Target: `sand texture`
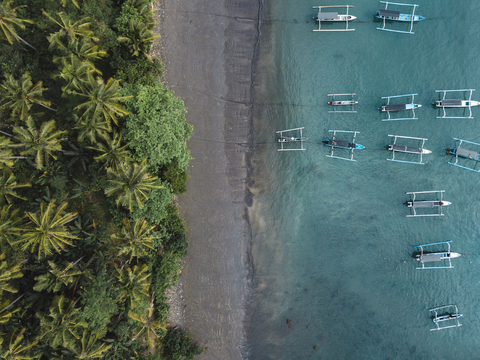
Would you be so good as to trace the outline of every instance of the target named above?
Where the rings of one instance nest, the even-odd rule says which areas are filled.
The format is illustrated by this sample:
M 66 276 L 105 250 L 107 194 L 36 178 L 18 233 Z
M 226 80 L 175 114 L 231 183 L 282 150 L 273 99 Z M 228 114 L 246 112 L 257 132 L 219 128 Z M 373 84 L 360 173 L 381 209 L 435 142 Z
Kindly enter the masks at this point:
M 242 359 L 244 335 L 243 324 L 251 273 L 249 253 L 250 236 L 246 209 L 252 200 L 247 186 L 251 185 L 249 179 L 249 158 L 251 154 L 252 128 L 252 85 L 253 61 L 257 44 L 260 2 L 256 0 L 164 0 L 157 3 L 159 9 L 162 57 L 166 65 L 165 84 L 184 100 L 188 110 L 187 121 L 194 126 L 194 134 L 188 145 L 194 160 L 190 162 L 188 192 L 180 197 L 179 203 L 188 226 L 190 243 L 182 277 L 186 324 L 192 336 L 208 349 L 198 359 L 220 360 Z

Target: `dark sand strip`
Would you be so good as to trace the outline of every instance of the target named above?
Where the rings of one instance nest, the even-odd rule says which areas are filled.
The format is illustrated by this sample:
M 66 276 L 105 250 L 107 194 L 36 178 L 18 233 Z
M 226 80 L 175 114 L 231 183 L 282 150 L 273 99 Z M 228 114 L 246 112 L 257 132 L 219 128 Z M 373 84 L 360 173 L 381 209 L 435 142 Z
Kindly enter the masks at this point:
M 162 5 L 159 1 L 163 55 L 166 65 L 166 85 L 185 101 L 188 110 L 187 121 L 194 126 L 194 134 L 188 145 L 194 158 L 189 169 L 188 193 L 179 200 L 184 215 L 189 227 L 190 244 L 183 273 L 184 295 L 186 300 L 185 317 L 187 325 L 194 337 L 208 348 L 199 358 L 213 360 L 242 359 L 244 335 L 243 324 L 251 274 L 250 249 L 250 237 L 246 207 L 252 202 L 247 186 L 249 182 L 249 158 L 252 147 L 248 145 L 252 138 L 252 68 L 258 33 L 259 0 L 164 0 Z

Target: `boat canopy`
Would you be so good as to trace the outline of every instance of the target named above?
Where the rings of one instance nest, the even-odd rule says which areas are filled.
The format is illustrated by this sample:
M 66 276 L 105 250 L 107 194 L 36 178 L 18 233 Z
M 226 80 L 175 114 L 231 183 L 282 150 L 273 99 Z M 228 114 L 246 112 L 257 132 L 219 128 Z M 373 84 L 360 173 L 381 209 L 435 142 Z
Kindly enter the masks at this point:
M 388 150 L 394 151 L 405 152 L 411 153 L 422 154 L 422 148 L 410 146 L 394 144 L 393 145 L 389 145 Z
M 397 111 L 406 110 L 406 104 L 388 104 L 390 105 L 385 105 L 385 111 Z
M 391 18 L 398 18 L 400 14 L 400 11 L 392 10 L 382 9 L 380 10 L 379 11 L 379 15 L 380 17 Z
M 467 157 L 468 158 L 477 160 L 478 156 L 478 153 L 474 151 L 459 147 L 458 147 L 456 151 L 456 154 L 459 156 Z
M 441 101 L 441 106 L 461 106 L 462 104 L 462 100 L 460 99 L 444 99 L 442 100 Z
M 338 17 L 338 12 L 319 12 L 318 15 L 317 19 L 320 21 L 323 20 L 337 19 Z

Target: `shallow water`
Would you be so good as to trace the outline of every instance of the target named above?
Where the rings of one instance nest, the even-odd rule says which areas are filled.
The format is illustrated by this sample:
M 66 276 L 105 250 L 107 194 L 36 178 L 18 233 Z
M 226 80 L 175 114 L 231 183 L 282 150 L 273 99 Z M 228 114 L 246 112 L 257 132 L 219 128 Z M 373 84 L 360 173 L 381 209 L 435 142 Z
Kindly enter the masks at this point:
M 256 290 L 248 333 L 249 359 L 469 359 L 478 358 L 480 325 L 475 316 L 478 311 L 480 286 L 477 273 L 480 266 L 480 245 L 477 239 L 480 195 L 479 190 L 480 174 L 447 165 L 453 158 L 445 154 L 445 148 L 454 146 L 453 136 L 480 143 L 480 109 L 473 108 L 475 119 L 435 119 L 441 113 L 430 105 L 438 96 L 433 90 L 476 88 L 479 83 L 480 48 L 476 44 L 480 29 L 477 25 L 480 1 L 422 1 L 416 13 L 428 18 L 414 26 L 415 35 L 379 32 L 371 14 L 381 6 L 375 2 L 362 2 L 349 12 L 359 18 L 350 25 L 355 32 L 324 33 L 312 32 L 318 25 L 312 19 L 316 3 L 297 0 L 277 0 L 266 5 L 256 77 L 255 134 L 255 198 L 251 213 Z M 421 271 L 412 257 L 413 245 L 452 240 L 452 250 L 467 255 L 453 261 L 454 269 Z M 444 199 L 453 203 L 444 209 L 445 217 L 407 219 L 408 210 L 403 204 L 409 199 L 405 191 L 445 190 Z M 424 156 L 425 166 L 387 162 L 391 155 L 384 147 L 391 142 L 388 134 L 428 138 L 424 146 L 434 153 Z M 419 120 L 383 122 L 378 107 L 384 103 L 381 96 L 418 93 L 414 101 L 424 105 L 416 113 Z M 329 149 L 320 142 L 327 139 L 329 129 L 361 131 L 356 140 L 367 149 L 355 151 L 356 163 L 328 158 Z M 455 303 L 464 315 L 462 327 L 433 332 L 429 308 Z M 276 152 L 275 130 L 304 126 L 309 141 L 304 152 Z M 327 93 L 357 93 L 357 114 L 328 114 Z M 390 27 L 408 29 L 407 24 L 390 24 Z M 336 155 L 347 156 L 339 150 Z

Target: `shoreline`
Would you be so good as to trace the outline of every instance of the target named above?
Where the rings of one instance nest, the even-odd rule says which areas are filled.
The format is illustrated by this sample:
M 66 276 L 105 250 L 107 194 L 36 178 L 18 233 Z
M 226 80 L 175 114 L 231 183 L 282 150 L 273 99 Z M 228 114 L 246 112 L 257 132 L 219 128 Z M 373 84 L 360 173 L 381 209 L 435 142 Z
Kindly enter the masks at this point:
M 189 247 L 187 256 L 184 260 L 183 276 L 173 293 L 171 326 L 183 327 L 182 320 L 191 334 L 207 350 L 196 358 L 213 360 L 240 359 L 247 357 L 245 339 L 245 314 L 252 288 L 253 265 L 251 253 L 251 239 L 248 210 L 254 200 L 248 186 L 253 186 L 251 158 L 253 154 L 253 79 L 259 36 L 261 1 L 247 0 L 216 0 L 205 3 L 201 0 L 159 0 L 155 3 L 159 24 L 155 31 L 163 36 L 152 49 L 153 55 L 161 58 L 165 65 L 165 85 L 184 101 L 188 111 L 186 120 L 194 126 L 193 137 L 187 142 L 193 159 L 190 163 L 188 190 L 178 201 L 188 227 Z

